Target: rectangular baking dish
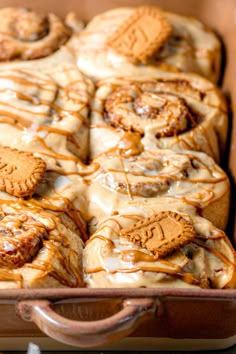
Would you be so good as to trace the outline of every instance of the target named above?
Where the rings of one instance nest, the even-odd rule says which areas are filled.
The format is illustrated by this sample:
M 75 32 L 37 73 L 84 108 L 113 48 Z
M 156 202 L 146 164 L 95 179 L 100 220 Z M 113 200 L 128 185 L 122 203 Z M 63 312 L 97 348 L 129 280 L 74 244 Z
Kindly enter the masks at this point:
M 41 349 L 72 349 L 78 346 L 90 348 L 117 342 L 102 349 L 149 350 L 194 350 L 221 349 L 236 344 L 236 290 L 143 289 L 33 289 L 23 290 L 0 290 L 0 344 L 1 350 L 25 349 L 26 343 L 29 339 L 41 345 Z M 225 68 L 222 78 L 222 86 L 231 106 L 232 112 L 236 112 L 236 43 L 235 39 L 236 29 L 236 0 L 119 0 L 85 0 L 42 0 L 38 1 L 28 0 L 1 0 L 1 7 L 11 6 L 26 7 L 45 12 L 53 12 L 63 17 L 68 11 L 75 11 L 80 19 L 87 21 L 96 14 L 111 8 L 121 6 L 156 5 L 178 13 L 198 18 L 213 28 L 222 38 L 225 49 Z M 235 212 L 234 208 L 235 193 L 234 186 L 236 178 L 236 123 L 233 124 L 234 113 L 230 125 L 230 132 L 228 150 L 225 157 L 224 162 L 232 183 L 232 207 L 228 233 L 236 244 L 236 235 L 233 230 Z M 46 338 L 46 335 L 62 343 L 71 344 L 72 348 Z

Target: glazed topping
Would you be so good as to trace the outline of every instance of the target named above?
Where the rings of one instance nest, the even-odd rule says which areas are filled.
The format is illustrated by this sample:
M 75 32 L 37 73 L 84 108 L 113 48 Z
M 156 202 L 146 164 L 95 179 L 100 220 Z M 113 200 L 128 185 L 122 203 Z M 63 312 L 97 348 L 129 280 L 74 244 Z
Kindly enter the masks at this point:
M 231 280 L 236 268 L 234 257 L 234 251 L 224 232 L 218 229 L 205 219 L 198 216 L 182 214 L 168 210 L 169 205 L 167 200 L 167 204 L 160 205 L 144 208 L 135 207 L 113 216 L 101 223 L 86 245 L 84 263 L 86 278 L 89 286 L 96 287 L 167 287 L 182 287 L 223 288 Z
M 21 151 L 7 147 L 0 146 L 0 190 L 5 191 L 14 196 L 18 197 L 22 197 L 31 196 L 35 190 L 42 179 L 46 169 L 46 164 L 41 158 L 37 157 L 30 153 Z
M 171 24 L 167 20 L 159 9 L 154 7 L 138 7 L 117 29 L 110 37 L 107 42 L 107 44 L 120 54 L 136 59 L 144 63 L 158 51 L 168 39 L 170 37 L 172 30 Z
M 1 50 L 0 57 L 0 61 L 4 61 L 19 58 L 24 60 L 40 58 L 49 55 L 59 48 L 63 44 L 66 42 L 70 35 L 70 31 L 56 15 L 50 13 L 48 16 L 44 16 L 24 8 L 6 8 L 0 10 L 0 24 L 1 22 L 0 31 L 0 44 Z
M 84 158 L 87 150 L 86 146 L 87 128 L 87 105 L 89 98 L 90 86 L 89 88 L 90 81 L 87 82 L 82 76 L 74 65 L 66 64 L 55 69 L 45 66 L 45 70 L 16 68 L 11 70 L 0 70 L 0 123 L 4 124 L 0 132 L 0 140 L 3 145 L 12 146 L 16 147 L 22 150 L 30 150 L 61 160 L 78 162 L 77 156 Z
M 196 236 L 196 233 L 191 223 L 187 221 L 180 215 L 174 212 L 167 211 L 158 213 L 137 222 L 130 227 L 121 230 L 120 235 L 121 237 L 125 238 L 139 246 L 144 247 L 154 255 L 156 259 L 162 258 L 178 250 L 183 246 L 193 241 Z
M 191 152 L 179 153 L 169 150 L 146 150 L 138 155 L 126 155 L 124 150 L 120 156 L 111 151 L 96 158 L 95 161 L 100 165 L 100 169 L 92 177 L 94 182 L 98 182 L 108 189 L 113 190 L 119 193 L 128 195 L 134 199 L 138 197 L 155 198 L 162 196 L 172 196 L 201 208 L 206 205 L 212 200 L 216 199 L 223 195 L 228 189 L 227 176 L 221 168 L 217 166 L 212 159 L 206 156 L 199 156 L 199 153 Z M 117 146 L 114 150 L 117 150 Z
M 78 235 L 75 234 L 75 227 L 68 219 L 65 214 L 52 212 L 35 200 L 23 201 L 25 200 L 17 201 L 1 200 L 0 207 L 0 280 L 13 280 L 13 275 L 16 274 L 22 275 L 21 279 L 17 279 L 21 288 L 23 280 L 27 282 L 27 276 L 30 276 L 30 269 L 38 270 L 35 274 L 35 279 L 49 275 L 57 280 L 66 286 L 74 287 L 83 285 L 81 270 L 80 260 L 82 248 L 82 243 Z M 79 267 L 74 267 L 76 262 Z
M 119 127 L 125 130 L 136 132 L 143 136 L 147 127 L 152 127 L 154 130 L 157 138 L 162 137 L 176 136 L 190 129 L 196 125 L 196 119 L 184 99 L 178 97 L 173 94 L 158 92 L 152 85 L 144 87 L 135 84 L 118 88 L 108 96 L 105 105 L 105 118 L 108 123 L 115 127 Z
M 0 265 L 11 269 L 21 267 L 27 262 L 31 261 L 37 254 L 40 248 L 43 239 L 47 237 L 47 231 L 44 225 L 40 222 L 34 219 L 33 217 L 23 213 L 10 208 L 6 211 L 0 210 Z
M 138 155 L 143 152 L 144 148 L 143 144 L 141 142 L 141 138 L 139 134 L 137 133 L 126 132 L 122 137 L 119 142 L 117 146 L 117 150 L 119 151 L 122 156 L 129 157 Z

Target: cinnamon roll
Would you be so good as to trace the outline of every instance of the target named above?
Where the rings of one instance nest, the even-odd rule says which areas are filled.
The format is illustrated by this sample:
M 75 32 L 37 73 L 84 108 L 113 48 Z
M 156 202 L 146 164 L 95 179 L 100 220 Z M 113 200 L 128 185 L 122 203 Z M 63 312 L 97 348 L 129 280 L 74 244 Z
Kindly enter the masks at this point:
M 78 175 L 74 184 L 75 177 L 58 172 L 59 166 L 51 161 L 44 160 L 36 153 L 31 153 L 3 146 L 0 146 L 0 288 L 23 287 L 76 287 L 83 286 L 82 265 L 82 256 L 83 240 L 87 239 L 86 227 L 84 219 L 84 196 L 83 185 Z
M 204 79 L 194 74 L 186 74 L 162 73 L 156 78 L 145 78 L 129 77 L 103 80 L 98 83 L 98 89 L 92 104 L 90 149 L 92 158 L 114 147 L 126 132 L 133 132 L 139 134 L 142 138 L 142 143 L 145 148 L 151 148 L 172 149 L 180 152 L 184 149 L 202 151 L 213 157 L 218 162 L 226 144 L 228 118 L 225 100 L 215 85 Z
M 173 204 L 159 205 L 157 202 L 153 208 L 148 207 L 130 208 L 106 219 L 100 223 L 96 231 L 89 240 L 85 248 L 83 261 L 84 265 L 85 280 L 88 287 L 105 288 L 110 287 L 114 288 L 123 287 L 152 287 L 191 288 L 236 288 L 236 273 L 235 252 L 224 232 L 218 229 L 205 219 L 193 214 L 187 214 L 182 211 L 175 210 Z
M 95 17 L 90 21 L 85 30 L 81 32 L 77 41 L 74 45 L 74 49 L 77 54 L 77 61 L 79 69 L 88 75 L 96 79 L 100 79 L 111 76 L 125 76 L 129 75 L 138 76 L 154 76 L 162 71 L 174 71 L 195 72 L 205 77 L 214 82 L 218 81 L 220 72 L 221 54 L 221 47 L 220 42 L 214 33 L 207 27 L 195 19 L 163 11 L 155 7 L 143 6 L 145 7 L 123 8 L 119 8 L 110 10 Z
M 90 99 L 94 89 L 93 85 L 90 80 L 78 71 L 69 52 L 65 48 L 49 57 L 34 61 L 15 64 L 3 64 L 0 69 L 0 136 L 1 144 L 22 150 L 36 152 L 48 159 L 54 159 L 64 171 L 76 171 L 76 164 L 81 165 L 82 161 L 86 160 L 88 151 L 88 107 Z
M 89 197 L 94 210 L 101 208 L 104 214 L 103 216 L 111 214 L 115 210 L 119 210 L 120 206 L 131 203 L 133 205 L 141 203 L 147 205 L 162 197 L 175 198 L 194 206 L 202 216 L 208 219 L 218 227 L 224 229 L 227 224 L 230 200 L 230 187 L 228 178 L 224 171 L 206 154 L 192 151 L 190 152 L 186 151 L 177 153 L 170 150 L 147 149 L 142 151 L 142 145 L 140 141 L 139 149 L 137 139 L 132 146 L 132 133 L 126 133 L 126 139 L 121 140 L 115 151 L 102 154 L 92 161 L 101 167 L 88 178 L 89 182 Z
M 15 59 L 27 60 L 45 57 L 51 54 L 60 48 L 64 44 L 65 44 L 72 34 L 72 30 L 60 19 L 52 13 L 45 15 L 39 14 L 26 8 L 5 8 L 0 10 L 0 61 L 7 61 Z
M 82 262 L 82 249 L 83 245 L 78 230 L 75 231 L 72 221 L 64 214 L 61 215 L 44 209 L 29 202 L 23 201 L 5 201 L 1 200 L 0 209 L 0 288 L 39 288 L 62 287 L 79 287 L 83 286 Z

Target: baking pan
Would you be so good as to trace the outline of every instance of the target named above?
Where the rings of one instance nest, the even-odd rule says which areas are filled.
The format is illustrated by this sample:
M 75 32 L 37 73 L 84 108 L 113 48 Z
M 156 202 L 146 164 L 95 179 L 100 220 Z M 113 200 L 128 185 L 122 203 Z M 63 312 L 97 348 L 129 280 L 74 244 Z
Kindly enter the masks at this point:
M 106 349 L 140 349 L 151 350 L 166 349 L 187 350 L 201 349 L 201 350 L 226 348 L 236 343 L 236 290 L 203 290 L 181 289 L 145 289 L 40 289 L 0 290 L 0 345 L 7 349 L 21 349 L 24 341 L 30 338 L 41 344 L 42 349 L 61 349 L 70 348 L 45 338 L 47 335 L 59 342 L 76 347 L 90 347 L 103 346 L 115 342 L 112 346 L 107 346 Z M 146 5 L 150 4 L 159 6 L 171 11 L 198 18 L 213 28 L 221 36 L 225 49 L 225 68 L 222 77 L 222 88 L 228 98 L 232 113 L 236 110 L 236 67 L 235 63 L 236 51 L 235 35 L 236 31 L 236 20 L 235 16 L 236 0 L 144 0 L 97 0 L 39 0 L 12 1 L 1 0 L 1 7 L 10 6 L 21 6 L 47 12 L 52 11 L 61 16 L 72 10 L 76 12 L 80 19 L 87 21 L 96 14 L 104 11 L 113 7 Z M 235 245 L 236 237 L 233 231 L 234 219 L 234 185 L 236 177 L 236 165 L 235 161 L 236 147 L 236 124 L 233 124 L 233 113 L 227 154 L 224 159 L 228 166 L 227 170 L 232 182 L 232 204 L 231 217 L 228 233 Z M 9 339 L 14 336 L 14 341 Z

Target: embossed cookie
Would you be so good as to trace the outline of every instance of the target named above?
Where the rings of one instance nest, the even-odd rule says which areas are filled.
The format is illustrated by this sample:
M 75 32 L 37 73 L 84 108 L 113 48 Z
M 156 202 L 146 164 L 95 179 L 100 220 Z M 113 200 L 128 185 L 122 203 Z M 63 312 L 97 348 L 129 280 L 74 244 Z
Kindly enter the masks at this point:
M 107 43 L 115 50 L 121 54 L 126 56 L 130 56 L 144 63 L 155 53 L 158 51 L 167 40 L 171 34 L 172 28 L 169 22 L 167 21 L 158 8 L 148 7 L 140 7 L 112 34 Z
M 0 146 L 0 190 L 8 193 L 14 196 L 19 197 L 24 197 L 31 196 L 37 187 L 43 176 L 46 169 L 46 164 L 42 159 L 38 157 L 34 157 L 34 155 L 28 152 L 21 151 L 14 149 L 8 147 Z
M 121 232 L 121 236 L 138 245 L 145 248 L 154 254 L 156 259 L 162 258 L 181 248 L 183 246 L 191 242 L 196 236 L 196 234 L 192 224 L 187 221 L 177 213 L 169 211 L 164 211 L 140 221 L 128 228 L 123 229 Z

